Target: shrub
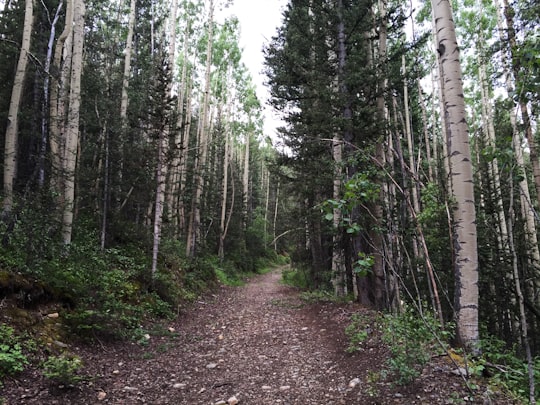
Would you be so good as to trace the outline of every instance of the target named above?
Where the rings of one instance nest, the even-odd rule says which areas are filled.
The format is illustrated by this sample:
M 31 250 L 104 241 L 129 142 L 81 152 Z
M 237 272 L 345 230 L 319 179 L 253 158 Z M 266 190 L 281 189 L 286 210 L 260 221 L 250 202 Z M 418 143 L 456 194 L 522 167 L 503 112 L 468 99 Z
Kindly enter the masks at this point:
M 283 283 L 290 286 L 297 287 L 303 289 L 307 289 L 310 285 L 309 281 L 309 277 L 306 271 L 302 269 L 290 268 L 286 268 L 282 270 L 282 277 Z
M 351 322 L 344 331 L 349 338 L 348 352 L 353 352 L 359 349 L 362 343 L 368 338 L 370 330 L 380 330 L 382 334 L 382 339 L 389 349 L 391 355 L 380 375 L 391 375 L 396 384 L 405 385 L 414 381 L 421 373 L 424 367 L 437 351 L 440 346 L 434 333 L 439 334 L 442 341 L 449 339 L 450 332 L 441 329 L 437 320 L 426 312 L 422 318 L 414 311 L 407 308 L 404 313 L 397 315 L 390 314 L 374 318 L 358 314 L 353 315 Z
M 384 317 L 383 340 L 388 346 L 391 353 L 391 357 L 387 363 L 389 371 L 395 377 L 397 385 L 405 385 L 410 383 L 416 379 L 421 373 L 424 367 L 436 351 L 437 341 L 434 332 L 441 332 L 439 323 L 434 317 L 425 312 L 423 317 L 411 309 L 407 308 L 404 313 L 397 315 L 388 315 Z M 443 334 L 448 334 L 445 330 Z
M 7 376 L 15 374 L 23 370 L 25 366 L 28 362 L 26 357 L 23 353 L 21 345 L 15 334 L 14 329 L 5 325 L 0 325 L 0 386 L 1 384 L 1 380 Z
M 83 368 L 83 363 L 79 356 L 63 354 L 58 356 L 51 356 L 42 364 L 44 376 L 56 383 L 64 385 L 73 385 L 84 379 L 77 373 Z

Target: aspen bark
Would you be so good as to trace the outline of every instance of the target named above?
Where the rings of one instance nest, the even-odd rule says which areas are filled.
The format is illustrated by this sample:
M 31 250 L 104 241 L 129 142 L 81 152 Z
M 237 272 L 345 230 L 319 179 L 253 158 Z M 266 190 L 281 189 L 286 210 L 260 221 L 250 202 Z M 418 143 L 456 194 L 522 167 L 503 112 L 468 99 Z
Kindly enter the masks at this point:
M 248 226 L 249 204 L 249 193 L 250 165 L 250 156 L 251 124 L 245 135 L 244 165 L 243 172 L 243 226 L 245 232 Z
M 50 125 L 49 142 L 51 153 L 51 163 L 52 169 L 50 186 L 53 193 L 55 193 L 60 207 L 63 203 L 63 187 L 62 180 L 65 155 L 66 111 L 68 102 L 67 97 L 67 83 L 69 79 L 71 70 L 72 49 L 74 18 L 73 14 L 74 0 L 67 0 L 65 22 L 64 30 L 56 41 L 53 63 L 54 67 L 60 72 L 59 75 L 53 75 L 51 82 L 50 107 Z
M 33 0 L 26 0 L 22 42 L 13 85 L 7 119 L 7 126 L 5 138 L 4 155 L 4 165 L 3 188 L 4 193 L 3 208 L 3 217 L 10 217 L 13 207 L 13 191 L 14 181 L 16 177 L 17 159 L 18 119 L 18 118 L 28 59 L 28 54 L 30 50 L 31 38 L 33 23 Z
M 466 118 L 460 58 L 453 19 L 449 0 L 432 0 L 432 6 L 438 43 L 437 48 L 440 62 L 442 83 L 442 94 L 444 98 L 444 112 L 447 118 L 448 150 L 450 158 L 450 169 L 452 189 L 455 204 L 453 210 L 455 249 L 455 312 L 458 338 L 461 344 L 474 349 L 479 339 L 478 310 L 478 258 L 475 203 L 474 198 L 473 172 L 469 142 L 469 132 Z
M 179 202 L 181 198 L 180 194 L 182 173 L 182 168 L 181 163 L 187 158 L 187 151 L 188 143 L 184 146 L 182 142 L 183 126 L 185 122 L 185 116 L 184 103 L 187 90 L 188 80 L 187 76 L 189 39 L 190 22 L 188 21 L 184 32 L 183 55 L 183 60 L 182 69 L 177 106 L 177 117 L 176 124 L 174 128 L 174 153 L 171 165 L 170 174 L 170 182 L 167 206 L 169 210 L 169 215 L 172 219 L 173 233 L 176 238 L 179 234 L 180 216 L 179 210 L 180 206 Z M 189 140 L 189 136 L 184 134 L 185 139 Z
M 62 237 L 64 244 L 70 244 L 72 237 L 73 218 L 75 203 L 75 175 L 78 152 L 79 134 L 79 121 L 81 94 L 81 82 L 84 40 L 84 23 L 85 5 L 83 0 L 75 0 L 74 9 L 73 46 L 70 87 L 69 106 L 67 121 L 65 160 L 64 173 L 65 177 L 64 188 L 64 205 L 62 227 Z
M 197 244 L 200 243 L 200 221 L 201 223 L 200 213 L 206 163 L 210 125 L 208 117 L 212 57 L 213 35 L 213 21 L 214 5 L 213 0 L 210 0 L 209 4 L 208 37 L 206 60 L 205 85 L 203 97 L 202 110 L 201 118 L 199 128 L 199 157 L 197 166 L 195 168 L 195 175 L 194 184 L 195 186 L 187 238 L 186 253 L 187 257 L 194 257 L 196 252 Z
M 39 156 L 39 186 L 43 187 L 45 183 L 45 161 L 49 131 L 49 123 L 48 119 L 49 109 L 50 79 L 50 68 L 53 54 L 54 40 L 56 33 L 56 24 L 60 16 L 60 12 L 64 2 L 60 2 L 52 22 L 51 21 L 51 26 L 44 69 L 43 95 L 42 114 L 41 140 Z

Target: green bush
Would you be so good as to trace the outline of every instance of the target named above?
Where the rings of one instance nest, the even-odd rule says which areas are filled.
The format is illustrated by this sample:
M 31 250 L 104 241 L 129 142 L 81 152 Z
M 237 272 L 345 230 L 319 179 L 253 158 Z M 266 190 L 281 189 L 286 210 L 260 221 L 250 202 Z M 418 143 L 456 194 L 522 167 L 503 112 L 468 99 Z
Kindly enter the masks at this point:
M 496 365 L 489 368 L 489 373 L 492 375 L 491 380 L 494 384 L 502 388 L 521 400 L 525 403 L 529 398 L 529 390 L 528 367 L 527 362 L 518 356 L 514 350 L 510 350 L 506 347 L 506 343 L 494 337 L 491 336 L 481 340 L 481 346 L 482 356 L 479 362 L 485 366 L 488 364 Z M 534 375 L 535 381 L 540 381 L 540 357 L 534 358 Z
M 310 284 L 309 280 L 309 276 L 306 270 L 294 268 L 286 268 L 282 270 L 282 279 L 284 284 L 291 286 L 300 288 L 305 289 L 309 288 Z
M 392 357 L 387 362 L 388 370 L 395 378 L 397 385 L 405 385 L 414 381 L 421 373 L 424 367 L 435 353 L 440 348 L 434 333 L 440 333 L 445 336 L 448 332 L 440 330 L 440 326 L 435 317 L 427 313 L 422 317 L 414 310 L 407 308 L 404 313 L 397 315 L 387 315 L 384 317 L 383 340 L 388 346 Z
M 44 376 L 56 383 L 67 385 L 73 385 L 83 380 L 83 378 L 77 373 L 83 368 L 83 363 L 79 356 L 63 354 L 58 356 L 51 356 L 42 364 Z
M 13 328 L 5 325 L 0 325 L 0 387 L 1 385 L 1 381 L 7 376 L 15 374 L 23 370 L 28 361 L 24 354 L 20 343 Z
M 347 350 L 348 353 L 353 353 L 357 351 L 362 343 L 368 338 L 370 327 L 370 321 L 368 317 L 364 315 L 360 314 L 353 314 L 351 318 L 351 323 L 346 327 L 345 332 L 346 336 L 348 337 L 349 343 Z
M 353 352 L 359 349 L 364 341 L 369 338 L 369 330 L 380 330 L 382 334 L 382 340 L 387 346 L 391 355 L 385 365 L 385 369 L 380 371 L 382 376 L 390 376 L 397 385 L 405 385 L 414 381 L 421 373 L 424 367 L 434 354 L 443 350 L 434 334 L 438 334 L 441 341 L 447 341 L 452 333 L 441 329 L 437 320 L 431 315 L 425 312 L 423 318 L 411 309 L 406 309 L 404 313 L 396 315 L 389 314 L 375 318 L 358 314 L 353 315 L 351 322 L 347 327 L 345 332 L 349 339 L 348 351 Z

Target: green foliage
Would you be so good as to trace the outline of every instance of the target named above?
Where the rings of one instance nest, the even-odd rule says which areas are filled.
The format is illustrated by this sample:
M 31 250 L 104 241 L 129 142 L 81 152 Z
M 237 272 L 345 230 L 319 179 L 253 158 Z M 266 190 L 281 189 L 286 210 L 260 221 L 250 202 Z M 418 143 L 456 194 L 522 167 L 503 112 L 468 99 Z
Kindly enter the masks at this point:
M 391 356 L 387 364 L 389 372 L 394 376 L 395 380 L 398 385 L 405 385 L 410 383 L 416 379 L 421 373 L 424 367 L 436 351 L 437 343 L 434 334 L 435 331 L 440 331 L 440 327 L 436 318 L 425 313 L 422 318 L 414 310 L 406 309 L 405 312 L 399 315 L 388 315 L 384 317 L 383 340 L 388 346 L 390 350 Z
M 361 314 L 354 314 L 351 319 L 351 323 L 346 328 L 345 332 L 349 339 L 349 344 L 347 351 L 351 353 L 359 350 L 364 342 L 369 338 L 371 333 L 379 330 L 382 334 L 382 340 L 387 346 L 391 355 L 384 368 L 379 371 L 382 376 L 391 377 L 394 382 L 399 385 L 410 384 L 419 376 L 431 357 L 441 349 L 435 334 L 439 334 L 439 339 L 444 342 L 450 338 L 451 332 L 447 330 L 441 330 L 438 322 L 432 315 L 425 313 L 422 318 L 414 310 L 407 309 L 401 314 L 395 315 L 389 314 L 382 316 L 377 316 Z
M 345 332 L 346 336 L 348 337 L 349 343 L 347 350 L 348 353 L 352 353 L 356 352 L 361 344 L 368 338 L 369 332 L 369 319 L 365 316 L 361 314 L 353 314 L 351 318 L 351 323 L 346 327 Z
M 353 219 L 353 211 L 358 208 L 376 200 L 379 196 L 380 192 L 379 185 L 374 182 L 370 179 L 370 173 L 357 173 L 350 179 L 344 183 L 344 191 L 343 198 L 339 200 L 332 199 L 325 201 L 322 205 L 322 209 L 325 219 L 329 221 L 333 220 L 333 211 L 338 209 L 341 213 L 341 221 L 340 226 L 344 228 L 347 234 L 356 235 L 365 227 Z
M 480 346 L 482 353 L 482 357 L 475 362 L 484 369 L 488 369 L 493 384 L 502 388 L 525 403 L 529 398 L 529 390 L 528 367 L 527 362 L 522 358 L 513 350 L 509 350 L 505 342 L 494 337 L 489 337 L 480 341 Z M 534 375 L 535 381 L 540 381 L 540 357 L 534 357 Z
M 22 371 L 27 363 L 28 364 L 27 358 L 23 353 L 22 346 L 17 337 L 13 328 L 12 328 L 3 324 L 0 327 L 0 387 L 2 379 L 7 376 L 15 374 Z
M 305 291 L 300 294 L 300 298 L 304 301 L 311 303 L 327 302 L 328 303 L 339 303 L 350 302 L 353 298 L 349 296 L 337 296 L 330 291 L 320 290 L 314 290 L 312 291 Z
M 77 384 L 79 382 L 84 378 L 77 374 L 83 368 L 83 362 L 79 357 L 74 355 L 63 354 L 58 356 L 51 356 L 42 364 L 44 376 L 56 383 L 68 386 Z
M 307 289 L 309 287 L 310 283 L 309 283 L 307 271 L 301 268 L 295 268 L 287 267 L 282 270 L 282 282 L 287 285 L 303 289 Z
M 360 251 L 358 254 L 359 259 L 354 263 L 353 269 L 356 274 L 362 277 L 364 277 L 371 273 L 374 263 L 374 259 L 373 255 L 368 255 Z

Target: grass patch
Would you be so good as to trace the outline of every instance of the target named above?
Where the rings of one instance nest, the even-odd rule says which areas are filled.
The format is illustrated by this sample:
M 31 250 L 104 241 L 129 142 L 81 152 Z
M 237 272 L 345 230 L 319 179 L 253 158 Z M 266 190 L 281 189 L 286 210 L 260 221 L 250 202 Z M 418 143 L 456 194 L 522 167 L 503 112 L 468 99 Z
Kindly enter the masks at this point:
M 237 274 L 231 274 L 227 273 L 224 269 L 216 268 L 215 271 L 216 276 L 219 282 L 224 285 L 229 286 L 241 286 L 245 285 L 245 282 L 243 278 Z
M 282 283 L 286 285 L 303 289 L 307 289 L 309 286 L 309 282 L 307 272 L 303 270 L 288 267 L 282 270 Z

